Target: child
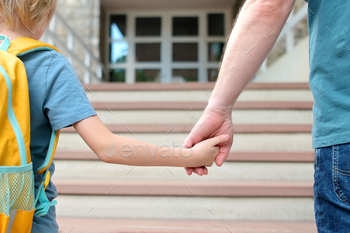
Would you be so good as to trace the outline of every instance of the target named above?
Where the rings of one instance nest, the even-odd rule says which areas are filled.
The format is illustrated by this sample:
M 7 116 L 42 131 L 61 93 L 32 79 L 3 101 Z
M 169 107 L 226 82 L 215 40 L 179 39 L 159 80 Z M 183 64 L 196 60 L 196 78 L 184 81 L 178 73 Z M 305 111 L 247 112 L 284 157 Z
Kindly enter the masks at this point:
M 30 146 L 34 172 L 43 163 L 49 143 L 50 136 L 52 130 L 58 130 L 72 125 L 87 144 L 98 156 L 103 162 L 137 166 L 167 166 L 190 167 L 211 166 L 219 151 L 217 145 L 228 140 L 228 135 L 224 135 L 201 142 L 190 149 L 184 149 L 160 147 L 133 139 L 115 135 L 110 132 L 98 117 L 89 102 L 77 76 L 73 73 L 73 69 L 70 63 L 59 53 L 55 51 L 37 51 L 20 57 L 25 66 L 27 72 L 29 88 L 31 123 L 31 142 Z M 0 34 L 8 36 L 11 41 L 21 37 L 27 37 L 39 40 L 53 15 L 57 0 L 1 0 L 0 5 Z M 47 233 L 58 232 L 58 226 L 55 220 L 55 208 L 51 207 L 47 215 L 40 217 L 34 217 L 32 232 L 43 232 Z M 57 197 L 57 191 L 51 180 L 45 192 L 50 201 Z M 41 175 L 35 174 L 35 190 L 40 185 Z M 49 170 L 52 175 L 55 169 L 53 163 Z

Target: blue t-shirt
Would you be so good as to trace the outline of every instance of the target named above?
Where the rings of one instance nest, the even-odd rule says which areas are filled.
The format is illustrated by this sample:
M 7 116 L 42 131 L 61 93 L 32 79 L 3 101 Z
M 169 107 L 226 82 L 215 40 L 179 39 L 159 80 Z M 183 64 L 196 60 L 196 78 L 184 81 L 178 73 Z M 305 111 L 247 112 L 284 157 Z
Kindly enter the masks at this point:
M 314 125 L 312 130 L 313 142 L 313 148 L 317 148 L 346 143 L 350 142 L 350 23 L 350 1 L 320 0 L 308 0 L 308 18 L 310 41 L 309 51 L 310 55 L 310 87 L 315 100 L 313 108 Z
M 70 126 L 74 123 L 96 114 L 90 103 L 78 78 L 75 74 L 71 65 L 65 57 L 56 51 L 37 51 L 20 57 L 24 64 L 27 72 L 29 88 L 31 123 L 31 140 L 30 147 L 34 171 L 43 164 L 47 151 L 52 130 L 58 130 Z M 48 233 L 58 233 L 58 226 L 55 219 L 56 218 L 55 207 L 51 207 L 47 215 L 40 217 L 34 217 L 32 232 L 39 233 L 43 232 Z M 57 190 L 51 180 L 46 189 L 46 193 L 50 201 L 57 197 Z M 35 175 L 35 193 L 41 182 L 42 175 Z M 53 176 L 55 169 L 53 162 L 49 170 Z

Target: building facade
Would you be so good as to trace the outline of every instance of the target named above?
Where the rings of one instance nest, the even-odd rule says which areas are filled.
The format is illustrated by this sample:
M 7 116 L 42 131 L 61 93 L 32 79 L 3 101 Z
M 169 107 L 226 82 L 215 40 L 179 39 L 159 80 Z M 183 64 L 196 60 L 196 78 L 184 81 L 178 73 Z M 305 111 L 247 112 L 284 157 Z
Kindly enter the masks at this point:
M 107 81 L 132 83 L 139 82 L 160 82 L 164 83 L 175 82 L 200 82 L 215 81 L 218 71 L 219 64 L 226 37 L 232 25 L 235 0 L 205 1 L 201 0 L 183 1 L 162 1 L 156 0 L 140 1 L 133 0 L 129 1 L 101 1 L 102 28 L 101 41 L 101 51 L 103 61 L 108 67 Z
M 159 82 L 163 83 L 180 82 L 207 82 L 216 80 L 226 39 L 242 4 L 244 0 L 111 0 L 59 0 L 58 11 L 89 48 L 95 57 L 99 59 L 104 66 L 103 79 L 99 81 L 128 83 L 147 82 Z M 281 40 L 275 47 L 265 65 L 269 66 L 286 53 L 287 41 Z M 293 44 L 307 36 L 307 19 L 295 26 Z M 300 8 L 305 3 L 301 0 L 297 0 L 295 9 Z M 83 76 L 82 72 L 77 67 L 77 74 Z

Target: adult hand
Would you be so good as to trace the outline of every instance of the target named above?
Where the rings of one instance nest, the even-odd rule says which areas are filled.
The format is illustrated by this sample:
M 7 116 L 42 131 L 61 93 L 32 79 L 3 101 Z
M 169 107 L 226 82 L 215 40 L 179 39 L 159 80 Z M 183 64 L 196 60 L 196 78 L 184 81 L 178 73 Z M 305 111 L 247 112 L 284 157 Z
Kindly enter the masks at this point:
M 191 149 L 193 153 L 191 155 L 192 163 L 188 163 L 188 166 L 194 166 L 192 167 L 202 166 L 211 167 L 219 153 L 220 147 L 217 145 L 224 143 L 228 140 L 229 140 L 229 136 L 227 134 L 223 134 L 225 135 L 222 135 L 207 139 L 200 142 L 194 145 L 195 146 Z
M 220 107 L 213 104 L 209 104 L 201 117 L 195 125 L 185 140 L 183 144 L 187 147 L 191 147 L 196 144 L 206 139 L 225 134 L 229 134 L 229 140 L 223 143 L 219 144 L 220 148 L 219 153 L 215 160 L 217 166 L 221 166 L 228 156 L 233 142 L 234 129 L 231 116 L 232 112 L 232 107 Z M 191 175 L 193 172 L 201 176 L 203 175 L 207 175 L 208 171 L 206 167 L 197 167 L 193 168 L 185 168 L 188 175 Z

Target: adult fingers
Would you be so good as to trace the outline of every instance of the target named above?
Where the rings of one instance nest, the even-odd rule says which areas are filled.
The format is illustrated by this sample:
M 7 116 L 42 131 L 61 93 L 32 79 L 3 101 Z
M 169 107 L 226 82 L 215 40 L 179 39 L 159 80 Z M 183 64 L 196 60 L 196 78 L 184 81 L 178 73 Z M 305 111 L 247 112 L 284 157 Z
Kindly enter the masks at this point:
M 208 175 L 208 171 L 207 167 L 203 167 L 203 169 L 204 175 Z
M 202 175 L 206 175 L 207 174 L 206 171 L 206 167 L 204 166 L 200 168 L 202 168 Z
M 209 143 L 211 143 L 212 146 L 215 146 L 219 144 L 227 142 L 229 139 L 229 135 L 227 134 L 222 134 L 224 135 L 220 135 L 209 139 L 207 139 Z
M 194 170 L 193 168 L 189 167 L 185 167 L 185 168 L 187 175 L 192 175 L 192 174 Z
M 215 161 L 217 166 L 222 166 L 222 165 L 227 158 L 229 154 L 230 150 L 231 147 L 229 146 L 222 146 L 219 153 L 216 157 Z
M 184 148 L 191 148 L 193 146 L 194 142 L 192 138 L 192 135 L 191 134 L 187 136 L 183 144 Z
M 187 174 L 190 175 L 192 175 L 193 172 L 201 176 L 202 175 L 207 175 L 208 173 L 208 169 L 205 167 L 199 167 L 195 168 L 187 167 L 185 169 Z
M 204 167 L 196 167 L 198 168 L 194 168 L 194 171 L 197 175 L 202 176 L 203 176 L 204 173 L 203 168 Z

